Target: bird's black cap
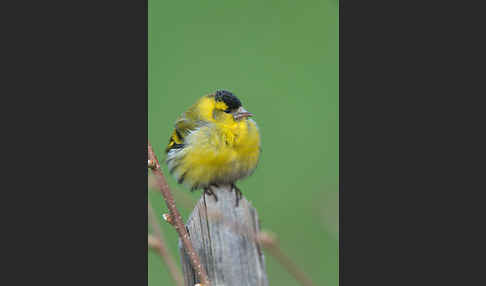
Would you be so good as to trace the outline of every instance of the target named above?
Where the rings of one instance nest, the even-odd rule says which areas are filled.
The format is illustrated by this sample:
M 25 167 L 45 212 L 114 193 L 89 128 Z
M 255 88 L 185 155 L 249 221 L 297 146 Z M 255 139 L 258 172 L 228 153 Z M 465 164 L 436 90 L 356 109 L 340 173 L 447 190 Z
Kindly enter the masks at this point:
M 228 91 L 224 90 L 217 90 L 215 94 L 215 100 L 218 101 L 222 101 L 227 105 L 229 109 L 233 110 L 238 108 L 242 105 L 240 100 L 232 93 Z

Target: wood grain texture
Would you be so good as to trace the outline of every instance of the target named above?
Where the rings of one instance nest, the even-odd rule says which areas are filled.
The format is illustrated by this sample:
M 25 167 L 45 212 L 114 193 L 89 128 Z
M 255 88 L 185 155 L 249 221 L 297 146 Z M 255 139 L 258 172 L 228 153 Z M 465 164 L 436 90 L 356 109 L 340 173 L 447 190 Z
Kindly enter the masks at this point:
M 195 207 L 186 224 L 187 229 L 193 246 L 200 259 L 203 266 L 205 268 L 212 286 L 268 286 L 263 253 L 255 238 L 260 229 L 257 212 L 243 196 L 240 200 L 238 207 L 235 206 L 236 200 L 235 192 L 231 190 L 231 186 L 222 186 L 212 189 L 219 199 L 216 203 L 214 196 L 203 195 Z M 181 242 L 179 241 L 183 273 L 186 286 L 194 286 L 198 281 L 189 261 L 187 254 L 182 248 Z

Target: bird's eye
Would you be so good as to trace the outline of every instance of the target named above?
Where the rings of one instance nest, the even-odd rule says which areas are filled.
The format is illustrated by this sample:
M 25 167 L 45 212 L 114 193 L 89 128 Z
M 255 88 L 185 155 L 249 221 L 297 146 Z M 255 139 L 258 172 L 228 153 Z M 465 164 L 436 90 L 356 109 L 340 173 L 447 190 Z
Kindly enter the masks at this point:
M 224 110 L 225 113 L 231 113 L 231 110 L 229 109 Z

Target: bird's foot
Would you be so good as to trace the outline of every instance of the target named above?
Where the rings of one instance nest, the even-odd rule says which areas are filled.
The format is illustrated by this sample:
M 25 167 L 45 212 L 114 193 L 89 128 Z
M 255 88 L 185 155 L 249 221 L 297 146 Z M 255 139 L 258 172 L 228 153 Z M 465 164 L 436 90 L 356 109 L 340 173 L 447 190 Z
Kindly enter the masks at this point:
M 206 187 L 208 188 L 204 188 L 204 194 L 206 194 L 210 196 L 214 196 L 216 203 L 218 200 L 217 196 L 211 189 L 211 187 Z
M 239 203 L 239 201 L 242 197 L 242 193 L 240 189 L 233 183 L 231 186 L 233 187 L 231 188 L 235 190 L 236 200 L 236 205 L 234 206 L 238 207 Z

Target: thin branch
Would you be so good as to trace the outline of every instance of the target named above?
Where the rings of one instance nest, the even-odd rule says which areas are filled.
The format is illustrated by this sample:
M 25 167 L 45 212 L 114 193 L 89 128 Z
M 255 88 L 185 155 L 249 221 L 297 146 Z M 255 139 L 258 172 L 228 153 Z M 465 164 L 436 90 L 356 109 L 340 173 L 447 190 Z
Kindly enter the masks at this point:
M 315 285 L 305 272 L 300 269 L 294 262 L 291 258 L 284 253 L 280 247 L 274 234 L 265 231 L 261 231 L 258 235 L 258 240 L 263 247 L 291 274 L 301 285 L 306 286 L 315 286 Z
M 149 202 L 148 207 L 148 219 L 150 224 L 151 224 L 153 236 L 149 235 L 148 240 L 149 245 L 159 253 L 161 257 L 167 265 L 170 274 L 177 286 L 184 286 L 184 280 L 181 272 L 176 263 L 174 258 L 170 253 L 166 245 L 165 239 L 159 225 L 156 220 L 154 212 Z
M 161 170 L 158 160 L 153 151 L 151 144 L 148 142 L 148 160 L 153 161 L 148 164 L 152 171 L 155 177 L 157 186 L 160 190 L 171 215 L 175 223 L 175 228 L 190 259 L 191 265 L 195 270 L 201 282 L 204 286 L 209 286 L 210 283 L 206 272 L 200 261 L 200 259 L 196 253 L 189 239 L 189 236 L 183 222 L 180 214 L 176 207 L 173 197 L 165 178 Z
M 160 243 L 153 235 L 149 234 L 148 235 L 148 244 L 149 248 L 156 249 L 158 249 L 160 247 Z

